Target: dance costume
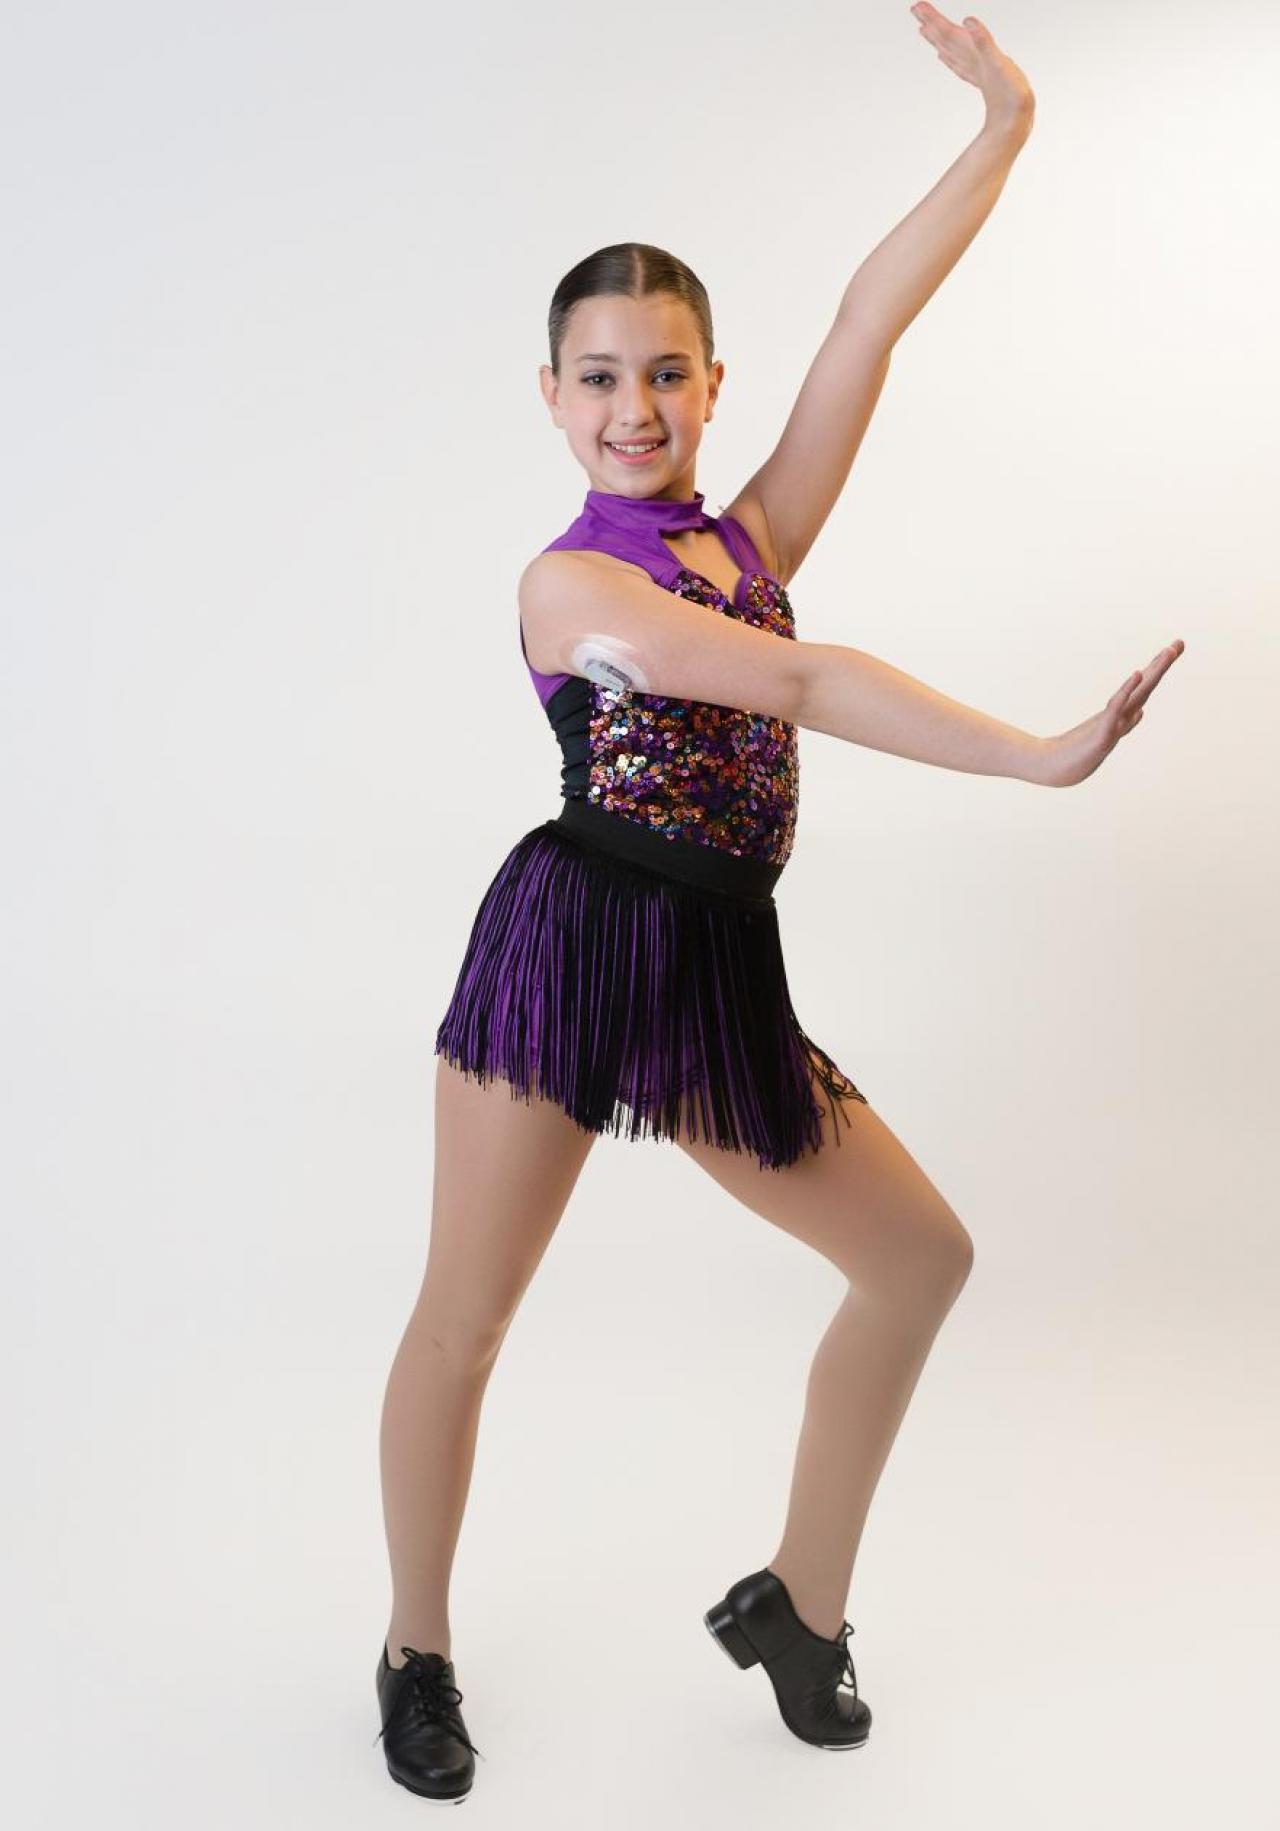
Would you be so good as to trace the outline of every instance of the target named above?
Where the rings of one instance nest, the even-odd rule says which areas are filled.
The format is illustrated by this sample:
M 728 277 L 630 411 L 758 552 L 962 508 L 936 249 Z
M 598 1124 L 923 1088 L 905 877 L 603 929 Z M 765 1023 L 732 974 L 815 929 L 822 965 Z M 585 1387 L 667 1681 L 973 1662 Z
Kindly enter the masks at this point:
M 823 1141 L 813 1076 L 847 1124 L 841 1101 L 866 1098 L 801 1028 L 789 998 L 773 891 L 793 847 L 799 776 L 796 726 L 779 719 L 725 706 L 611 688 L 569 673 L 543 675 L 529 664 L 525 663 L 562 753 L 562 812 L 523 835 L 500 866 L 481 900 L 452 997 L 436 1036 L 435 1052 L 481 1082 L 495 1076 L 511 1083 L 512 1097 L 549 1097 L 588 1131 L 671 1139 L 682 1125 L 689 1137 L 757 1156 L 762 1167 L 781 1168 Z M 656 583 L 691 603 L 689 615 L 721 614 L 793 639 L 795 617 L 784 586 L 766 571 L 746 529 L 731 516 L 710 517 L 698 491 L 691 501 L 626 497 L 590 489 L 579 517 L 544 550 L 604 551 L 645 569 Z M 741 570 L 732 599 L 677 559 L 660 535 L 702 528 L 715 530 Z

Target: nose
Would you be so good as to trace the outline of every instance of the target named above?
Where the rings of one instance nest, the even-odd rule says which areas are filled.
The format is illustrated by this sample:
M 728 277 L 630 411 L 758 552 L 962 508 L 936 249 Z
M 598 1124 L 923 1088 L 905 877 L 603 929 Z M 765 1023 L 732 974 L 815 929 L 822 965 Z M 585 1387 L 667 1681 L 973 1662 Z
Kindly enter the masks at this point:
M 634 384 L 631 388 L 623 393 L 622 410 L 617 416 L 621 424 L 630 429 L 644 429 L 652 423 L 653 417 L 650 397 L 647 386 Z

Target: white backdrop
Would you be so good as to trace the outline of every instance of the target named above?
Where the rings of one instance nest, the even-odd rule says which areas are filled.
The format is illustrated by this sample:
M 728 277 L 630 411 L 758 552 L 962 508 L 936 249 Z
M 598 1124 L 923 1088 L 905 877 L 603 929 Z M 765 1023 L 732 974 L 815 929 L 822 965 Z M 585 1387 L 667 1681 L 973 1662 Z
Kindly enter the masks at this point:
M 682 255 L 709 287 L 726 379 L 696 482 L 714 508 L 768 455 L 852 271 L 979 130 L 981 100 L 937 61 L 902 4 L 492 8 L 191 2 L 11 9 L 3 58 L 3 634 L 6 1504 L 5 1786 L 23 1826 L 368 1827 L 415 1809 L 384 1772 L 372 1676 L 390 1602 L 376 1464 L 381 1392 L 425 1260 L 432 1156 L 433 1041 L 481 892 L 516 837 L 558 810 L 558 754 L 519 655 L 514 588 L 521 567 L 575 516 L 588 486 L 537 393 L 551 289 L 583 254 L 634 237 Z M 975 1271 L 938 1339 L 874 1501 L 849 1600 L 859 1684 L 876 1717 L 869 1749 L 843 1763 L 789 1737 L 761 1674 L 736 1679 L 699 1616 L 777 1543 L 810 1355 L 840 1293 L 835 1268 L 740 1209 L 671 1146 L 600 1141 L 511 1333 L 489 1389 L 453 1588 L 454 1654 L 481 1763 L 469 1812 L 477 1824 L 603 1827 L 857 1823 L 890 1831 L 1278 1821 L 1268 1740 L 1276 1629 L 1276 688 L 1275 100 L 1280 28 L 1270 6 L 1009 1 L 981 17 L 1033 81 L 1038 122 L 988 225 L 903 340 L 844 497 L 792 588 L 801 637 L 863 647 L 963 701 L 1041 733 L 1074 725 L 1175 636 L 1188 647 L 1132 738 L 1072 792 L 924 767 L 803 733 L 800 839 L 778 894 L 795 1007 L 937 1183 L 976 1239 Z

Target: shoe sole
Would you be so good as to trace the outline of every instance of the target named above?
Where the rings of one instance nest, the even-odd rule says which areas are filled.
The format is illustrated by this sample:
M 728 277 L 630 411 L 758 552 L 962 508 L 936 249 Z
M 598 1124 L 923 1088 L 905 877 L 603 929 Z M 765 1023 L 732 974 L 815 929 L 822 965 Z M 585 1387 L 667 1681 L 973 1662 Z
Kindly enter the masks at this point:
M 426 1792 L 412 1785 L 394 1774 L 390 1775 L 393 1780 L 415 1795 L 439 1804 L 453 1804 L 460 1803 L 470 1796 L 470 1787 L 459 1793 L 450 1795 Z
M 739 1669 L 747 1669 L 760 1662 L 760 1656 L 736 1620 L 726 1600 L 722 1599 L 703 1615 L 703 1621 L 714 1641 Z M 858 1740 L 842 1740 L 835 1743 L 817 1742 L 799 1731 L 789 1717 L 774 1686 L 775 1699 L 784 1724 L 796 1737 L 809 1745 L 836 1752 L 866 1747 L 870 1731 Z

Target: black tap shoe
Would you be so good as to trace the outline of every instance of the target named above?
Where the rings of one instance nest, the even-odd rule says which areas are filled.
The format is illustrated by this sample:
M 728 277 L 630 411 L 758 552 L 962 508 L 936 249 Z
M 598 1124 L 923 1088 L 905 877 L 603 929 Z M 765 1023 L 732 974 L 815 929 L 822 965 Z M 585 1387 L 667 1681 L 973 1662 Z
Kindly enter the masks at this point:
M 846 1621 L 834 1640 L 817 1635 L 797 1615 L 784 1582 L 766 1567 L 737 1581 L 703 1618 L 709 1632 L 741 1669 L 761 1663 L 772 1684 L 784 1724 L 800 1739 L 828 1750 L 863 1746 L 869 1737 L 871 1710 L 858 1696 L 856 1676 L 846 1643 L 854 1628 Z M 852 1693 L 841 1685 L 846 1674 L 852 1682 Z
M 421 1653 L 407 1646 L 400 1649 L 407 1662 L 402 1668 L 391 1667 L 385 1642 L 377 1666 L 376 1685 L 383 1727 L 376 1739 L 384 1739 L 384 1751 L 390 1776 L 418 1796 L 455 1803 L 466 1797 L 472 1786 L 478 1749 L 469 1741 L 459 1707 L 463 1694 L 454 1686 L 455 1667 L 439 1653 Z

